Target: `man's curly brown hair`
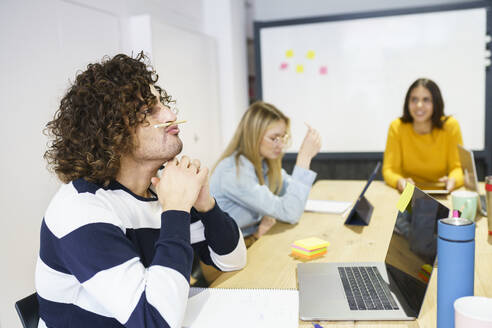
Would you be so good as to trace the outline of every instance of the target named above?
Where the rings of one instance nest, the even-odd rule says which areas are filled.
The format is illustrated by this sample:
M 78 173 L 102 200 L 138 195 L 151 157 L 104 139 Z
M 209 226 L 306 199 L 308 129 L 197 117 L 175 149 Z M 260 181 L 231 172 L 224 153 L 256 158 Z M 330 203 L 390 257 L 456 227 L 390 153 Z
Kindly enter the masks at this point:
M 112 58 L 104 57 L 101 63 L 89 64 L 84 72 L 77 75 L 75 81 L 69 88 L 62 100 L 53 120 L 48 123 L 44 131 L 52 139 L 44 156 L 49 166 L 63 182 L 67 183 L 79 178 L 83 178 L 88 181 L 105 185 L 115 178 L 120 168 L 120 158 L 122 154 L 131 153 L 134 146 L 133 134 L 137 125 L 146 121 L 142 108 L 154 106 L 158 100 L 151 92 L 150 85 L 154 85 L 160 95 L 161 101 L 165 104 L 173 102 L 171 97 L 156 84 L 158 76 L 145 55 L 141 52 L 134 58 L 120 53 Z

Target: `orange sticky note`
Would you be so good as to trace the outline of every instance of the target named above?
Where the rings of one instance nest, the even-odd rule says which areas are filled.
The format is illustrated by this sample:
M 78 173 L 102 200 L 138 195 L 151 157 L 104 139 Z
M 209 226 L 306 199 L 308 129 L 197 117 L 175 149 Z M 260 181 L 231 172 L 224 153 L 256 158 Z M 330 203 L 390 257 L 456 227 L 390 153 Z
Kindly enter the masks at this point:
M 292 256 L 302 259 L 307 260 L 309 260 L 320 257 L 327 253 L 326 249 L 325 251 L 311 255 L 305 255 L 300 253 L 294 252 L 292 252 Z

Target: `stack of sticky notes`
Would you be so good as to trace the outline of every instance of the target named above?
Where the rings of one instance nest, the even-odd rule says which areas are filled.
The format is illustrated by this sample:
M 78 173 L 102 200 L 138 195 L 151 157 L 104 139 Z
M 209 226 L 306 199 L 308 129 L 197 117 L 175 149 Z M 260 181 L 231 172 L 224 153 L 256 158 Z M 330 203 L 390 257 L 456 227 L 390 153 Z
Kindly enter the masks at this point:
M 292 255 L 301 259 L 310 260 L 319 257 L 323 255 L 327 252 L 327 247 L 329 246 L 329 242 L 316 237 L 311 237 L 304 239 L 298 240 L 291 244 Z
M 423 264 L 418 274 L 419 277 L 426 283 L 428 283 L 432 270 L 433 267 L 432 266 L 428 264 Z

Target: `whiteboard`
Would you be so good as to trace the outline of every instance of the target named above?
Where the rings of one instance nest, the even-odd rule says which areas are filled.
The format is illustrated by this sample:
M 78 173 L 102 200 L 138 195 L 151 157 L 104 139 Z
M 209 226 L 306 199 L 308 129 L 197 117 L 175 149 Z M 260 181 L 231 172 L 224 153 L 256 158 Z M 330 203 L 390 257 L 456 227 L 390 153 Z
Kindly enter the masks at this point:
M 402 115 L 404 98 L 410 84 L 420 77 L 430 78 L 438 84 L 443 95 L 446 115 L 452 115 L 459 121 L 465 146 L 475 150 L 483 150 L 485 142 L 485 65 L 486 9 L 471 9 L 332 21 L 280 26 L 259 26 L 262 100 L 273 104 L 291 118 L 293 142 L 289 151 L 297 153 L 306 130 L 304 122 L 308 122 L 320 131 L 323 143 L 322 152 L 384 152 L 388 128 L 391 121 Z

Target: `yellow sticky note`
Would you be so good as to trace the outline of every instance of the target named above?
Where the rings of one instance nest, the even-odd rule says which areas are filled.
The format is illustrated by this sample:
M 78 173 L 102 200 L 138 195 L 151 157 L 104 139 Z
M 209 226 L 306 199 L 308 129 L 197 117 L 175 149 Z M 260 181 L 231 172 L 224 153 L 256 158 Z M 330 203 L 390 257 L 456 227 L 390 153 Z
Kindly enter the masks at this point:
M 409 203 L 413 195 L 415 186 L 411 183 L 407 183 L 405 188 L 402 193 L 398 201 L 397 206 L 398 209 L 401 213 L 405 210 Z
M 324 247 L 328 247 L 330 243 L 326 241 L 316 237 L 311 237 L 305 239 L 294 241 L 294 245 L 301 247 L 309 251 L 310 250 L 318 249 Z
M 426 271 L 427 273 L 431 274 L 433 268 L 432 265 L 428 264 L 424 264 L 423 266 L 422 264 L 422 269 Z
M 296 72 L 299 73 L 303 73 L 304 69 L 303 65 L 297 65 L 296 68 Z
M 307 58 L 310 59 L 314 59 L 315 55 L 315 52 L 313 50 L 309 50 L 306 55 Z
M 293 57 L 294 55 L 294 54 L 293 50 L 290 49 L 286 51 L 286 57 L 289 58 Z

